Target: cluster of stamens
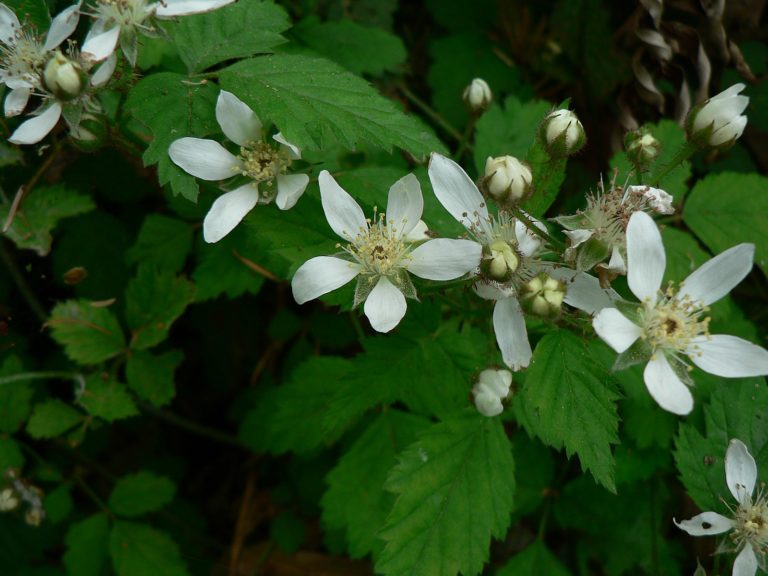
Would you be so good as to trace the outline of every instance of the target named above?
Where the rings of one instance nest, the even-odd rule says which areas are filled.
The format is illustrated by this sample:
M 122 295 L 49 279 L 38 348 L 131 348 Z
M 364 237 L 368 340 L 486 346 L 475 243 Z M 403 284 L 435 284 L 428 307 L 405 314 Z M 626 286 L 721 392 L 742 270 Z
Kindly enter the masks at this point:
M 152 15 L 153 10 L 148 8 L 146 0 L 98 0 L 98 4 L 96 7 L 97 14 L 93 16 L 108 22 L 114 22 L 122 28 L 138 28 L 149 31 L 154 29 L 150 26 L 143 25 L 143 22 Z
M 691 350 L 690 345 L 693 339 L 702 335 L 709 337 L 709 326 L 710 318 L 704 316 L 710 309 L 698 301 L 693 301 L 687 294 L 679 298 L 674 287 L 670 284 L 653 307 L 648 300 L 638 311 L 643 319 L 643 333 L 640 337 L 646 340 L 654 351 L 660 349 L 675 352 L 684 352 L 689 356 L 695 352 L 695 346 Z
M 239 157 L 243 166 L 234 167 L 236 171 L 258 183 L 274 180 L 279 173 L 284 173 L 290 164 L 290 160 L 287 156 L 266 143 L 262 142 L 250 142 L 245 146 L 241 147 Z
M 738 506 L 735 510 L 732 508 L 735 524 L 730 536 L 739 549 L 747 543 L 751 545 L 756 554 L 765 554 L 768 550 L 768 499 L 765 494 L 764 485 L 760 485 L 754 501 L 748 496 Z
M 369 227 L 360 229 L 353 243 L 345 246 L 337 245 L 352 256 L 363 268 L 362 276 L 379 276 L 396 277 L 399 269 L 403 268 L 411 246 L 398 234 L 393 221 L 387 222 L 385 214 L 379 213 L 375 208 L 373 219 L 367 220 Z
M 8 78 L 23 78 L 29 82 L 36 83 L 40 71 L 46 60 L 46 51 L 33 27 L 26 24 L 19 29 L 14 30 L 14 40 L 11 44 L 0 43 L 0 69 L 6 70 Z

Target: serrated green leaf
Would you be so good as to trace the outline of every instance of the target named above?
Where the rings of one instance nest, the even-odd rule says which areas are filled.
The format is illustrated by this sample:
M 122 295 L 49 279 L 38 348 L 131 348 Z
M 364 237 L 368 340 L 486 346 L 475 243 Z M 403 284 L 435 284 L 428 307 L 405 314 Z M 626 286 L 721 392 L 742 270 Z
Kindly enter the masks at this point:
M 125 111 L 133 116 L 150 130 L 153 137 L 143 156 L 144 165 L 158 164 L 158 177 L 161 185 L 170 184 L 174 194 L 179 194 L 194 202 L 198 199 L 198 186 L 194 178 L 173 163 L 168 155 L 168 148 L 173 141 L 185 136 L 202 137 L 219 131 L 219 127 L 215 119 L 215 106 L 218 90 L 211 84 L 204 81 L 191 81 L 182 75 L 173 73 L 156 73 L 146 77 L 133 87 L 125 103 Z
M 111 531 L 110 538 L 110 552 L 114 569 L 118 576 L 185 576 L 189 574 L 181 558 L 178 548 L 174 542 L 167 534 L 148 525 L 133 522 L 117 521 Z
M 500 420 L 485 418 L 473 410 L 462 416 L 434 425 L 415 443 L 405 450 L 387 480 L 386 489 L 399 496 L 380 535 L 387 543 L 376 565 L 376 570 L 386 575 L 433 576 L 450 576 L 460 572 L 467 576 L 478 574 L 488 559 L 491 538 L 504 536 L 509 524 L 514 492 L 514 465 L 510 444 Z
M 362 79 L 353 75 L 334 63 L 321 58 L 298 55 L 281 54 L 242 61 L 221 71 L 220 80 L 223 89 L 233 92 L 260 115 L 263 120 L 274 122 L 290 141 L 302 147 L 323 149 L 336 142 L 349 149 L 355 149 L 363 142 L 388 151 L 394 146 L 402 148 L 417 157 L 425 157 L 433 151 L 445 152 L 445 148 L 428 127 L 415 118 L 406 115 L 391 101 L 383 97 Z
M 71 493 L 71 485 L 67 484 L 62 484 L 46 494 L 43 500 L 43 504 L 46 514 L 46 519 L 54 524 L 59 523 L 72 513 L 74 508 L 74 504 Z
M 51 312 L 51 319 L 46 323 L 50 328 L 53 339 L 63 346 L 66 354 L 72 360 L 81 364 L 96 364 L 122 353 L 126 347 L 122 329 L 113 313 L 106 307 L 94 306 L 88 300 L 70 300 L 58 303 Z
M 175 276 L 173 272 L 150 265 L 140 265 L 136 276 L 130 283 L 126 292 L 126 318 L 132 333 L 130 345 L 134 350 L 141 350 L 154 346 L 166 338 L 172 324 L 184 311 L 194 298 L 195 288 L 193 284 L 184 278 Z
M 58 436 L 82 422 L 85 416 L 74 408 L 62 401 L 57 399 L 49 399 L 41 403 L 37 404 L 34 409 L 27 425 L 27 432 L 34 438 L 53 438 Z
M 25 459 L 20 447 L 16 441 L 8 437 L 0 437 L 0 477 L 4 477 L 7 470 L 11 468 L 22 469 L 25 463 Z
M 33 387 L 28 382 L 18 381 L 0 386 L 0 432 L 15 433 L 27 418 L 31 407 L 31 401 L 34 391 Z M 23 372 L 23 367 L 20 359 L 14 355 L 8 355 L 0 367 L 0 376 L 9 376 Z
M 725 482 L 724 458 L 730 439 L 737 438 L 744 442 L 758 462 L 760 479 L 768 477 L 768 461 L 757 457 L 768 443 L 768 423 L 764 410 L 768 403 L 768 388 L 763 378 L 731 379 L 715 389 L 704 409 L 706 434 L 702 435 L 690 420 L 681 422 L 676 442 L 675 457 L 682 481 L 689 495 L 702 510 L 711 510 L 729 514 L 726 504 L 733 502 Z
M 563 576 L 568 576 L 571 574 L 549 550 L 543 542 L 537 539 L 530 545 L 522 551 L 516 554 L 497 572 L 496 576 L 526 576 L 530 575 Z
M 654 124 L 647 124 L 643 126 L 661 143 L 662 148 L 653 165 L 653 172 L 657 172 L 674 158 L 678 151 L 686 142 L 685 132 L 675 121 L 666 119 Z M 692 173 L 690 161 L 684 161 L 662 179 L 658 186 L 674 197 L 676 205 L 680 202 L 688 192 L 688 182 Z M 619 169 L 617 182 L 624 182 L 634 169 L 624 152 L 619 152 L 611 158 L 610 165 L 612 169 Z M 632 180 L 636 181 L 636 177 Z
M 133 263 L 153 264 L 159 268 L 171 272 L 177 272 L 181 270 L 192 245 L 193 230 L 191 225 L 177 219 L 151 213 L 144 221 L 136 242 L 126 255 L 129 261 Z
M 72 525 L 69 530 L 66 537 L 67 550 L 64 555 L 63 560 L 68 576 L 101 576 L 106 566 L 109 542 L 109 522 L 105 514 L 99 513 Z
M 768 196 L 765 192 L 768 188 L 768 178 L 757 174 L 730 173 L 726 172 L 705 177 L 695 185 L 685 205 L 683 219 L 691 229 L 713 252 L 718 253 L 741 242 L 753 242 L 756 246 L 755 262 L 764 272 L 768 273 L 768 231 L 764 225 L 763 215 L 768 212 Z
M 158 510 L 173 500 L 176 490 L 175 484 L 167 478 L 148 471 L 141 471 L 136 473 L 122 477 L 116 484 L 112 491 L 109 500 L 110 509 L 117 514 L 130 517 L 138 516 Z
M 330 529 L 345 529 L 351 557 L 360 558 L 372 552 L 376 555 L 381 551 L 382 542 L 375 537 L 383 524 L 395 498 L 383 490 L 388 471 L 395 465 L 395 457 L 398 452 L 415 441 L 417 434 L 428 427 L 429 423 L 426 419 L 395 410 L 388 410 L 376 418 L 342 457 L 326 478 L 328 489 L 322 499 L 323 519 Z
M 63 185 L 37 187 L 25 197 L 14 217 L 12 225 L 5 234 L 15 243 L 18 248 L 34 250 L 39 256 L 46 256 L 50 251 L 53 238 L 51 232 L 61 220 L 81 214 L 92 210 L 95 206 L 91 198 L 76 192 Z M 10 203 L 0 205 L 0 221 L 6 221 L 10 207 Z
M 618 416 L 615 402 L 618 397 L 614 384 L 606 370 L 595 359 L 588 345 L 570 332 L 559 330 L 546 335 L 537 345 L 520 394 L 516 395 L 514 403 L 516 413 L 528 432 L 537 436 L 545 443 L 557 449 L 564 447 L 569 457 L 576 453 L 584 470 L 588 469 L 597 481 L 610 490 L 615 492 L 614 463 L 610 445 L 618 443 Z
M 377 77 L 388 71 L 394 71 L 403 64 L 407 56 L 405 46 L 400 38 L 380 28 L 365 26 L 348 19 L 333 21 L 321 22 L 316 19 L 309 19 L 302 22 L 291 31 L 305 45 L 356 74 L 369 74 Z
M 130 417 L 138 414 L 138 410 L 132 398 L 128 393 L 125 385 L 113 379 L 105 380 L 101 374 L 93 374 L 86 379 L 85 388 L 79 399 L 80 404 L 90 413 L 109 422 Z
M 181 19 L 176 24 L 166 25 L 180 54 L 190 73 L 199 72 L 223 61 L 250 56 L 259 53 L 268 53 L 273 48 L 287 41 L 279 34 L 290 27 L 290 18 L 283 8 L 272 3 L 250 0 L 246 2 L 238 2 L 207 13 L 187 16 Z
M 184 357 L 183 352 L 176 349 L 159 355 L 146 351 L 137 351 L 128 357 L 126 365 L 126 377 L 128 386 L 140 397 L 158 407 L 168 404 L 175 397 L 174 373 Z

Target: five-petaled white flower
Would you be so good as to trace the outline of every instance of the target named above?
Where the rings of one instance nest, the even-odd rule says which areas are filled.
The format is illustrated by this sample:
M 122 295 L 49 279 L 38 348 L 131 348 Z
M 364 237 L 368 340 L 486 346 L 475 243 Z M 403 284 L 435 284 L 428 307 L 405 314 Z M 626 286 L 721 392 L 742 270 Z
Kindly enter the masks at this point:
M 160 0 L 153 2 L 146 0 L 97 0 L 94 9 L 95 22 L 86 37 L 82 49 L 85 56 L 95 61 L 105 60 L 114 52 L 119 41 L 124 54 L 131 65 L 135 67 L 138 48 L 138 33 L 150 36 L 157 35 L 158 31 L 152 23 L 152 19 L 166 19 L 178 16 L 197 14 L 211 11 L 231 3 L 236 0 Z
M 44 68 L 52 52 L 68 37 L 74 32 L 78 24 L 80 1 L 64 10 L 54 18 L 44 40 L 38 37 L 33 27 L 26 24 L 22 26 L 16 14 L 4 4 L 0 4 L 0 84 L 5 84 L 10 90 L 4 104 L 4 113 L 6 117 L 18 116 L 26 107 L 33 90 L 41 88 Z
M 644 370 L 644 380 L 650 394 L 663 409 L 679 415 L 689 414 L 693 406 L 693 398 L 687 385 L 693 384 L 687 374 L 689 369 L 682 357 L 687 358 L 704 371 L 723 377 L 748 377 L 768 374 L 768 351 L 734 335 L 709 335 L 708 305 L 722 298 L 749 273 L 753 264 L 754 244 L 739 244 L 711 259 L 687 277 L 677 290 L 671 287 L 661 290 L 666 263 L 666 257 L 660 233 L 653 219 L 644 212 L 637 212 L 631 217 L 627 230 L 628 286 L 641 303 L 616 302 L 617 308 L 605 308 L 594 317 L 593 326 L 600 337 L 619 354 L 619 365 L 650 358 Z
M 729 506 L 733 517 L 729 518 L 715 512 L 704 512 L 690 519 L 679 522 L 673 520 L 677 526 L 693 536 L 716 535 L 731 531 L 730 538 L 738 553 L 733 566 L 732 576 L 754 576 L 759 565 L 765 566 L 764 556 L 768 548 L 768 500 L 761 487 L 754 496 L 757 476 L 757 467 L 754 459 L 743 442 L 737 439 L 731 439 L 725 457 L 725 466 L 726 482 L 731 493 L 738 503 L 735 507 Z
M 540 261 L 539 255 L 543 248 L 541 239 L 523 224 L 503 211 L 496 218 L 490 214 L 483 197 L 475 184 L 457 163 L 437 153 L 433 153 L 429 164 L 429 175 L 435 195 L 448 212 L 462 224 L 474 238 L 483 256 L 477 272 L 481 274 L 474 288 L 479 297 L 495 301 L 493 316 L 494 330 L 504 363 L 515 371 L 528 366 L 532 353 L 527 334 L 524 315 L 518 300 L 518 292 L 535 276 L 543 271 L 562 280 L 571 282 L 564 302 L 581 309 L 593 313 L 612 302 L 607 294 L 599 288 L 597 279 L 585 274 L 576 274 L 573 270 L 557 269 Z
M 411 174 L 400 179 L 390 188 L 386 213 L 375 213 L 372 220 L 367 220 L 358 204 L 334 179 L 326 170 L 319 174 L 319 184 L 323 209 L 329 224 L 336 234 L 348 242 L 347 246 L 339 246 L 345 252 L 340 256 L 321 256 L 310 259 L 298 269 L 292 280 L 292 289 L 295 300 L 301 304 L 334 290 L 357 278 L 355 305 L 365 300 L 364 312 L 375 331 L 386 332 L 392 330 L 404 316 L 407 308 L 405 297 L 416 297 L 409 273 L 428 280 L 452 280 L 476 269 L 481 258 L 481 247 L 472 241 L 457 239 L 432 239 L 419 243 L 427 238 L 424 225 L 420 220 L 423 209 L 423 200 L 418 180 Z
M 204 180 L 212 181 L 223 180 L 239 174 L 248 178 L 250 182 L 220 196 L 213 204 L 205 218 L 203 227 L 204 239 L 210 243 L 217 242 L 229 233 L 255 206 L 258 202 L 267 203 L 274 199 L 280 210 L 287 210 L 293 207 L 305 190 L 310 178 L 305 174 L 284 174 L 292 161 L 301 158 L 300 149 L 289 142 L 279 132 L 272 137 L 279 145 L 278 149 L 263 140 L 262 125 L 256 114 L 232 93 L 220 91 L 216 106 L 216 116 L 223 133 L 240 148 L 238 156 L 234 155 L 215 140 L 186 137 L 174 141 L 169 148 L 169 154 L 173 162 L 190 174 Z M 276 195 L 273 186 L 274 180 L 277 188 Z

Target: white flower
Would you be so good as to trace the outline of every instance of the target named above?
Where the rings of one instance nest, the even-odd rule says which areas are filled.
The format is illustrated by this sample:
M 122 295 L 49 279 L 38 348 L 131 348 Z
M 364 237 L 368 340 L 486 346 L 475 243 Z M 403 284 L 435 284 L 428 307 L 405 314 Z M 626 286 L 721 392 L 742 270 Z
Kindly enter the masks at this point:
M 481 414 L 488 417 L 492 417 L 500 414 L 503 410 L 502 400 L 509 395 L 510 388 L 512 381 L 512 373 L 507 370 L 486 369 L 481 372 L 479 376 L 478 381 L 473 388 L 474 401 L 477 409 Z
M 549 113 L 545 118 L 541 127 L 541 137 L 550 154 L 556 157 L 563 157 L 574 153 L 580 150 L 586 142 L 586 137 L 584 129 L 576 114 L 566 108 Z
M 477 268 L 480 258 L 480 246 L 468 240 L 444 239 L 429 240 L 414 247 L 414 242 L 425 238 L 423 225 L 420 221 L 423 208 L 423 200 L 418 180 L 410 173 L 390 187 L 386 214 L 375 213 L 373 220 L 366 220 L 362 210 L 355 200 L 343 190 L 327 171 L 321 171 L 319 178 L 322 205 L 329 224 L 334 232 L 350 244 L 341 247 L 345 253 L 343 257 L 323 256 L 312 258 L 298 269 L 292 281 L 294 299 L 301 304 L 334 290 L 357 278 L 355 305 L 365 300 L 364 311 L 375 331 L 386 332 L 392 330 L 404 316 L 407 308 L 405 297 L 415 297 L 415 291 L 408 273 L 430 280 L 450 280 L 458 278 Z
M 471 82 L 465 89 L 462 96 L 464 101 L 471 111 L 478 112 L 486 109 L 491 105 L 492 99 L 492 93 L 489 86 L 486 81 L 480 78 L 474 78 Z
M 644 380 L 650 394 L 662 408 L 675 414 L 686 415 L 693 409 L 693 398 L 686 384 L 690 383 L 686 358 L 704 371 L 723 377 L 748 377 L 768 374 L 768 351 L 745 340 L 733 336 L 709 334 L 708 305 L 722 298 L 749 273 L 753 264 L 754 244 L 739 244 L 711 259 L 687 277 L 676 291 L 671 286 L 664 292 L 661 287 L 667 260 L 659 231 L 653 219 L 642 211 L 632 214 L 627 230 L 628 282 L 630 290 L 641 302 L 639 306 L 629 303 L 617 303 L 617 308 L 604 308 L 594 318 L 593 325 L 598 335 L 621 355 L 619 359 L 650 358 L 644 370 Z
M 764 555 L 768 547 L 768 501 L 761 488 L 753 498 L 757 477 L 757 467 L 754 459 L 744 444 L 739 439 L 731 439 L 725 457 L 726 484 L 738 504 L 734 507 L 730 507 L 733 517 L 729 518 L 714 512 L 704 512 L 690 519 L 679 522 L 673 520 L 677 526 L 693 536 L 716 535 L 731 531 L 730 539 L 735 545 L 735 550 L 739 551 L 733 566 L 732 576 L 754 576 L 759 565 L 764 567 Z
M 527 334 L 524 316 L 518 300 L 518 292 L 522 286 L 546 268 L 547 272 L 561 280 L 574 281 L 577 276 L 575 271 L 545 266 L 538 257 L 543 247 L 541 239 L 521 222 L 501 212 L 497 218 L 489 214 L 485 201 L 475 184 L 457 163 L 435 152 L 430 158 L 429 175 L 435 195 L 448 212 L 470 232 L 483 255 L 479 270 L 481 275 L 474 287 L 475 292 L 484 299 L 495 300 L 493 315 L 494 330 L 504 363 L 514 371 L 528 366 L 532 353 Z M 611 302 L 597 284 L 597 280 L 581 274 L 578 281 L 579 288 L 575 293 L 577 307 L 594 312 Z M 564 301 L 573 305 L 570 289 Z
M 511 156 L 494 157 L 488 157 L 486 163 L 483 184 L 489 195 L 495 200 L 501 203 L 517 204 L 527 196 L 530 190 L 532 175 L 530 169 L 516 158 Z
M 106 59 L 114 52 L 119 40 L 124 54 L 133 67 L 136 63 L 138 44 L 137 34 L 156 35 L 157 31 L 152 22 L 153 19 L 166 19 L 186 15 L 197 14 L 211 11 L 231 3 L 236 0 L 160 0 L 153 2 L 146 0 L 97 0 L 95 5 L 94 24 L 86 36 L 82 49 L 85 57 L 97 62 Z
M 702 105 L 693 109 L 689 115 L 687 123 L 689 138 L 695 142 L 713 147 L 731 144 L 742 135 L 747 123 L 747 117 L 742 114 L 750 102 L 748 97 L 739 95 L 744 88 L 745 84 L 739 83 L 711 98 Z
M 220 196 L 213 204 L 205 218 L 203 228 L 205 242 L 216 243 L 234 229 L 237 225 L 258 202 L 267 203 L 274 199 L 280 210 L 287 210 L 293 207 L 305 190 L 310 178 L 305 174 L 284 174 L 292 161 L 301 158 L 300 149 L 286 140 L 280 132 L 272 137 L 279 145 L 278 149 L 263 140 L 262 125 L 256 114 L 232 93 L 221 91 L 217 99 L 216 116 L 223 133 L 240 148 L 238 156 L 234 155 L 216 141 L 190 137 L 184 137 L 173 142 L 169 148 L 169 156 L 174 163 L 193 176 L 209 181 L 225 180 L 238 174 L 249 178 L 250 182 Z M 276 179 L 276 196 L 272 184 Z
M 22 26 L 15 13 L 3 4 L 0 4 L 0 84 L 4 84 L 11 90 L 5 101 L 4 113 L 6 117 L 19 116 L 26 106 L 33 90 L 41 87 L 43 71 L 51 51 L 57 48 L 76 28 L 78 24 L 80 1 L 64 10 L 54 18 L 44 40 L 39 37 L 31 26 L 27 25 Z

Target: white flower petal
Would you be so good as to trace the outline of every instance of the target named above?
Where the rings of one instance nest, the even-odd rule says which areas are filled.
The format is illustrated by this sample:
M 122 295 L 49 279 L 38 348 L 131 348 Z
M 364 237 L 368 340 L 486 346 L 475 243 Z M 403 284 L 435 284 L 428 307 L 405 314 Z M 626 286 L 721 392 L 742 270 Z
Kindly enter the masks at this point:
M 571 242 L 570 246 L 574 248 L 587 241 L 593 234 L 593 230 L 589 229 L 576 229 L 574 230 L 563 230 L 563 233 L 569 238 Z
M 487 417 L 494 417 L 503 412 L 503 406 L 500 398 L 486 390 L 481 389 L 477 389 L 474 395 L 474 399 L 475 405 L 479 413 Z
M 386 212 L 387 225 L 392 225 L 398 238 L 408 234 L 419 223 L 423 210 L 423 199 L 418 179 L 412 174 L 408 174 L 396 182 L 390 187 Z
M 740 138 L 747 124 L 748 120 L 747 116 L 738 116 L 729 123 L 714 131 L 711 136 L 709 142 L 711 146 L 717 146 L 735 139 Z
M 203 227 L 204 240 L 209 243 L 215 243 L 231 232 L 250 211 L 254 208 L 258 201 L 258 189 L 256 185 L 250 183 L 219 196 L 213 203 L 204 220 Z
M 598 265 L 598 266 L 603 266 L 607 271 L 612 272 L 619 274 L 626 274 L 627 272 L 626 264 L 622 256 L 620 248 L 617 246 L 613 246 L 611 256 L 607 265 Z
M 540 249 L 542 245 L 542 241 L 541 237 L 531 230 L 524 224 L 520 220 L 515 220 L 515 234 L 518 245 L 518 249 L 523 256 L 528 257 L 535 255 Z M 542 231 L 546 232 L 547 228 L 543 223 L 531 217 L 533 224 Z
M 755 576 L 758 568 L 758 560 L 750 543 L 746 542 L 744 547 L 735 559 L 732 572 L 732 576 Z
M 327 221 L 336 234 L 347 240 L 352 241 L 359 235 L 365 233 L 368 227 L 363 211 L 354 199 L 344 190 L 338 184 L 328 171 L 324 170 L 319 174 L 319 185 L 322 204 Z
M 156 15 L 160 18 L 164 18 L 208 12 L 230 4 L 236 0 L 164 0 L 163 2 L 159 2 L 156 11 Z
M 524 317 L 518 301 L 514 298 L 506 298 L 497 301 L 494 307 L 493 322 L 497 343 L 502 353 L 504 363 L 511 369 L 516 371 L 528 366 L 532 356 L 532 352 L 528 338 Z
M 95 87 L 100 87 L 108 82 L 114 72 L 117 61 L 117 54 L 112 53 L 97 69 L 91 77 L 90 84 Z
M 630 218 L 626 235 L 628 272 L 627 277 L 630 290 L 641 301 L 648 298 L 655 303 L 658 291 L 661 285 L 666 265 L 666 257 L 660 233 L 656 224 L 649 215 L 641 211 L 637 211 Z
M 457 239 L 432 239 L 414 249 L 410 254 L 411 260 L 407 263 L 406 268 L 415 275 L 430 280 L 452 280 L 474 270 L 479 266 L 483 246 L 471 240 Z
M 478 223 L 484 231 L 488 225 L 489 217 L 485 201 L 475 184 L 457 163 L 437 153 L 433 153 L 430 158 L 429 169 L 429 176 L 435 195 L 450 214 L 468 229 L 477 228 Z
M 374 329 L 379 332 L 385 333 L 390 331 L 397 326 L 406 313 L 407 307 L 405 298 L 401 291 L 383 275 L 368 296 L 364 305 L 364 312 Z
M 732 439 L 726 452 L 725 461 L 726 482 L 731 493 L 738 502 L 744 502 L 750 499 L 755 487 L 757 476 L 757 467 L 754 459 L 744 443 L 737 439 Z
M 232 177 L 239 172 L 238 168 L 241 164 L 239 159 L 229 152 L 220 144 L 212 140 L 189 137 L 185 137 L 174 141 L 169 148 L 169 155 L 172 161 L 186 172 L 201 179 L 210 181 L 221 180 Z
M 15 13 L 9 8 L 0 2 L 0 42 L 1 42 L 7 45 L 14 45 L 16 37 L 15 36 L 16 30 L 20 29 L 20 23 Z
M 273 135 L 273 139 L 282 145 L 288 152 L 292 160 L 301 159 L 301 152 L 299 147 L 291 143 L 284 138 L 281 132 L 279 132 Z
M 81 1 L 65 9 L 54 18 L 49 28 L 44 46 L 44 50 L 52 50 L 59 46 L 62 42 L 72 34 L 77 27 L 79 20 L 80 12 L 79 12 Z
M 283 210 L 287 210 L 293 207 L 304 192 L 309 182 L 309 176 L 306 174 L 295 174 L 291 175 L 277 175 L 277 188 L 278 190 L 275 202 L 279 209 Z
M 115 50 L 120 34 L 121 29 L 120 26 L 115 26 L 105 31 L 98 34 L 94 33 L 95 27 L 88 33 L 82 46 L 81 51 L 84 58 L 97 62 L 107 59 Z
M 6 117 L 12 117 L 21 114 L 26 107 L 31 93 L 31 88 L 18 88 L 10 91 L 4 102 L 4 113 Z
M 493 301 L 509 298 L 516 295 L 514 286 L 505 286 L 487 282 L 476 282 L 473 286 L 473 291 L 481 298 L 487 300 L 495 300 Z
M 513 377 L 511 372 L 507 370 L 487 369 L 481 372 L 478 379 L 477 387 L 490 392 L 500 398 L 504 398 L 508 396 Z
M 554 278 L 565 282 L 567 291 L 564 301 L 568 305 L 593 315 L 604 308 L 613 307 L 613 301 L 620 296 L 612 289 L 603 289 L 600 285 L 598 279 L 588 274 L 565 268 L 553 268 L 547 268 L 547 273 Z
M 675 373 L 663 353 L 659 352 L 648 362 L 644 371 L 644 380 L 648 391 L 662 409 L 678 415 L 687 415 L 693 409 L 693 398 L 691 392 Z
M 753 265 L 755 245 L 744 243 L 731 248 L 709 260 L 692 273 L 684 280 L 676 297 L 679 300 L 687 296 L 693 301 L 700 301 L 705 305 L 715 302 L 727 294 L 749 274 Z
M 23 122 L 15 131 L 8 140 L 12 143 L 22 145 L 28 145 L 35 144 L 40 141 L 52 131 L 61 116 L 62 108 L 58 102 L 54 102 L 44 111 L 41 114 Z
M 319 297 L 346 284 L 359 274 L 360 269 L 357 264 L 331 256 L 319 256 L 311 259 L 303 264 L 296 272 L 291 282 L 293 296 L 297 303 L 302 304 Z
M 704 512 L 690 519 L 679 522 L 673 519 L 673 522 L 681 529 L 693 536 L 714 535 L 723 533 L 733 528 L 734 521 L 719 514 L 714 512 Z
M 253 110 L 233 94 L 222 89 L 218 96 L 216 106 L 216 117 L 219 124 L 227 138 L 240 146 L 246 146 L 249 142 L 262 141 L 262 125 L 258 117 Z
M 593 320 L 593 326 L 597 334 L 612 348 L 617 352 L 621 353 L 628 349 L 642 334 L 642 328 L 629 320 L 620 312 L 615 308 L 608 307 L 599 311 Z
M 419 220 L 416 226 L 415 226 L 406 234 L 404 236 L 405 239 L 412 242 L 417 242 L 430 239 L 428 232 L 428 228 L 426 224 L 421 220 Z
M 759 346 L 737 337 L 729 335 L 713 335 L 711 336 L 700 336 L 693 339 L 686 352 L 689 357 L 699 368 L 714 375 L 732 378 L 768 375 L 768 351 Z

